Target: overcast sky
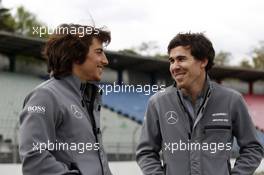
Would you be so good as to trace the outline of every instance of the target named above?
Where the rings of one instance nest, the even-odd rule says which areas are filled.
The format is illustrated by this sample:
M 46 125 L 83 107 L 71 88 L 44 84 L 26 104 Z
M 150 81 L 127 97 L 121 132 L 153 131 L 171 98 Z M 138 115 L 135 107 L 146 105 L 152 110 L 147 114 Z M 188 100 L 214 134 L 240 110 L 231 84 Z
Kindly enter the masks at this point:
M 179 32 L 184 32 L 188 31 L 195 32 L 204 32 L 212 41 L 217 52 L 221 50 L 233 53 L 232 56 L 231 64 L 237 64 L 244 57 L 250 58 L 250 54 L 253 48 L 259 45 L 259 41 L 264 40 L 264 1 L 260 0 L 121 0 L 76 0 L 72 1 L 60 0 L 2 0 L 3 6 L 14 9 L 21 4 L 28 10 L 36 15 L 39 19 L 50 27 L 54 27 L 62 23 L 71 23 L 91 24 L 91 20 L 90 13 L 95 22 L 96 26 L 106 25 L 111 30 L 112 36 L 112 41 L 108 48 L 110 50 L 118 50 L 126 48 L 136 47 L 143 42 L 153 41 L 157 42 L 161 53 L 165 54 L 167 45 L 171 38 Z

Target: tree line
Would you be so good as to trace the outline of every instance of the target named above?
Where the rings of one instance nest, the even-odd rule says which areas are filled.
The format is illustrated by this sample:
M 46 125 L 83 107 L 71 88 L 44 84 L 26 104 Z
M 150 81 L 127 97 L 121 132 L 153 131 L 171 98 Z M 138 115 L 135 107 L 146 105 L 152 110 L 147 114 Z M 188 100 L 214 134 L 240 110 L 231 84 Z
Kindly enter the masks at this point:
M 5 8 L 0 6 L 0 30 L 2 30 L 19 34 L 26 36 L 37 37 L 39 36 L 33 34 L 33 27 L 40 26 L 47 26 L 43 22 L 39 21 L 35 15 L 27 10 L 22 6 L 17 7 L 14 15 L 11 14 L 10 9 Z M 158 46 L 157 42 L 153 41 L 149 41 L 147 42 L 143 42 L 138 46 L 125 49 L 119 50 L 120 53 L 139 56 L 140 55 L 153 57 L 157 59 L 167 59 L 168 56 L 157 51 L 159 47 Z M 264 70 L 264 41 L 260 41 L 258 46 L 253 49 L 251 53 L 251 58 L 243 58 L 239 65 L 240 67 L 245 68 L 252 68 L 257 69 Z M 215 60 L 215 64 L 221 66 L 228 66 L 233 55 L 229 52 L 221 51 L 216 54 Z M 44 37 L 48 37 L 48 33 Z M 1 0 L 0 3 L 1 6 Z

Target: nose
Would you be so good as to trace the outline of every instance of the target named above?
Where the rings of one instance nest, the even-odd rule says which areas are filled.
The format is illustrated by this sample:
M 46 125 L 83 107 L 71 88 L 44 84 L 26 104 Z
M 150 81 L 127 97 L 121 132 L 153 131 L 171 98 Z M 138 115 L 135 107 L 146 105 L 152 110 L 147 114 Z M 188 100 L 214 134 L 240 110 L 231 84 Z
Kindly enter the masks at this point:
M 181 67 L 179 62 L 177 61 L 174 62 L 174 63 L 170 65 L 170 67 L 171 71 L 175 71 L 180 70 Z
M 103 55 L 102 60 L 101 61 L 104 66 L 108 65 L 109 63 L 108 59 L 107 59 L 106 55 Z

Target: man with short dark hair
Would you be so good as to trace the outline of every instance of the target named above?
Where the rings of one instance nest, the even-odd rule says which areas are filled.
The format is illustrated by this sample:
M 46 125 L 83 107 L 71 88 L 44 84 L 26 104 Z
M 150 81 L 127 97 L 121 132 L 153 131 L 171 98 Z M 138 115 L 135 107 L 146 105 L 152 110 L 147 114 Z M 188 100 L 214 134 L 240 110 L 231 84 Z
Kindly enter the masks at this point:
M 111 39 L 110 33 L 90 26 L 83 26 L 72 24 L 65 24 L 58 27 L 56 31 L 49 39 L 46 44 L 44 51 L 44 55 L 48 61 L 48 67 L 51 78 L 34 89 L 25 99 L 20 118 L 19 152 L 21 157 L 23 174 L 26 175 L 92 175 L 111 175 L 106 156 L 102 144 L 102 137 L 100 127 L 101 92 L 94 82 L 101 80 L 103 69 L 108 63 L 107 59 L 104 52 L 103 44 L 109 44 Z M 80 28 L 85 29 L 85 33 L 80 33 Z
M 256 136 L 255 128 L 252 122 L 245 103 L 241 94 L 231 89 L 222 86 L 211 81 L 207 73 L 213 65 L 215 52 L 211 42 L 202 33 L 180 33 L 171 40 L 168 46 L 168 50 L 170 66 L 170 71 L 175 83 L 171 86 L 165 89 L 165 92 L 159 92 L 150 98 L 146 113 L 141 135 L 140 142 L 137 148 L 136 158 L 139 165 L 145 175 L 163 174 L 170 175 L 226 175 L 230 174 L 235 175 L 252 175 L 258 166 L 263 156 L 263 149 Z M 236 161 L 234 168 L 231 170 L 230 161 L 230 155 L 234 137 L 235 137 L 240 148 L 240 154 Z M 163 161 L 161 161 L 160 154 L 160 150 L 162 155 Z

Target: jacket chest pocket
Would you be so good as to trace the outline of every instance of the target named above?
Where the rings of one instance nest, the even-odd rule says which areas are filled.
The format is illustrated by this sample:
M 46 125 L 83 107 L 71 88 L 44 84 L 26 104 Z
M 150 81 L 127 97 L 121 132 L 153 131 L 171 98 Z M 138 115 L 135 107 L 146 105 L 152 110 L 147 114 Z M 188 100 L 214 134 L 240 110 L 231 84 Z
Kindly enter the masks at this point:
M 213 158 L 219 158 L 224 157 L 222 158 L 227 158 L 232 148 L 232 142 L 231 144 L 232 138 L 232 132 L 231 125 L 227 124 L 216 124 L 212 125 L 206 125 L 204 128 L 204 132 L 203 145 L 207 145 L 208 147 L 208 151 L 207 149 L 203 150 L 204 155 L 209 156 Z

